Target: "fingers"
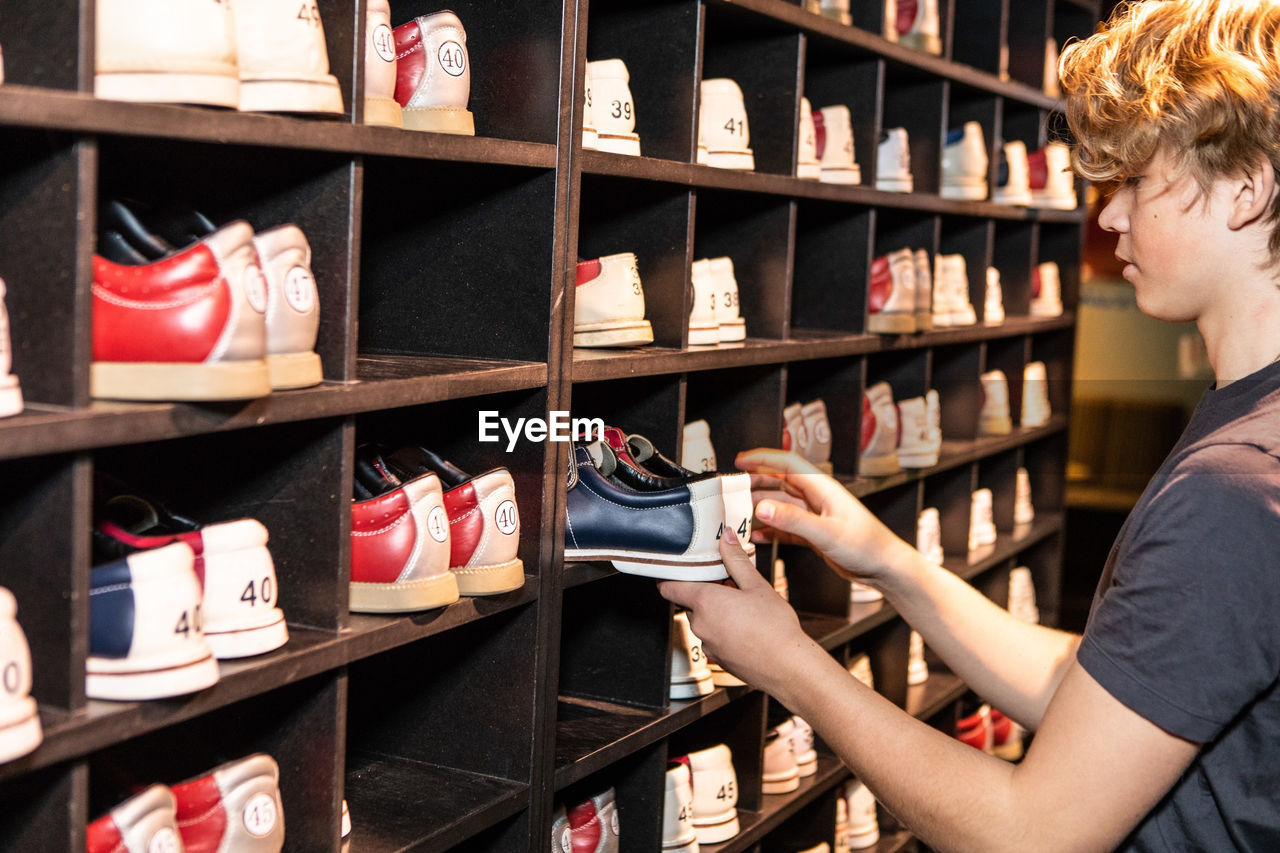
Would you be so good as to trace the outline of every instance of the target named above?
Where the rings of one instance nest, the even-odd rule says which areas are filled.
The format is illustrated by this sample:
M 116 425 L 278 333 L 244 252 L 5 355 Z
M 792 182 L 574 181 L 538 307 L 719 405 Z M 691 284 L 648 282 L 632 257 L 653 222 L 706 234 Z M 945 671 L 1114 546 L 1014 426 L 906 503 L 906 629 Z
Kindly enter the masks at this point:
M 657 586 L 660 595 L 672 603 L 690 610 L 694 609 L 694 601 L 697 597 L 700 590 L 705 584 L 701 582 L 679 581 L 660 581 Z
M 831 529 L 830 521 L 790 502 L 771 500 L 761 500 L 756 507 L 756 516 L 765 528 L 771 528 L 782 535 L 804 540 L 819 551 L 824 551 L 834 545 L 834 533 Z
M 731 578 L 740 589 L 748 591 L 754 587 L 765 584 L 765 581 L 740 544 L 736 536 L 726 535 L 720 539 L 720 551 L 726 570 Z
M 776 449 L 758 448 L 738 454 L 735 460 L 735 467 L 753 474 L 775 475 L 798 474 L 821 474 L 822 472 L 811 463 L 795 453 Z

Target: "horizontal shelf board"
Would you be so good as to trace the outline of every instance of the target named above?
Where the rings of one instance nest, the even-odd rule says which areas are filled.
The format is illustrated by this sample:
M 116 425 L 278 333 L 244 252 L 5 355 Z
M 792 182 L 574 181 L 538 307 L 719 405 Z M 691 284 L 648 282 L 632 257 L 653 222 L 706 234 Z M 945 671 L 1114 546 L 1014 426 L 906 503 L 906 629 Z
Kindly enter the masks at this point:
M 972 441 L 943 440 L 938 465 L 922 469 L 904 469 L 896 474 L 881 478 L 841 477 L 838 471 L 836 476 L 849 491 L 860 498 L 883 491 L 1002 453 L 1065 430 L 1067 425 L 1067 417 L 1063 414 L 1054 414 L 1045 426 L 1033 428 L 1015 427 L 1009 435 L 996 437 L 980 437 Z
M 965 580 L 970 580 L 1001 564 L 1027 548 L 1062 530 L 1064 513 L 1038 513 L 1029 529 L 1017 535 L 1008 531 L 999 531 L 995 545 L 975 553 L 971 559 L 965 556 L 950 555 L 944 558 L 943 566 Z M 898 617 L 896 610 L 884 599 L 875 602 L 850 604 L 848 616 L 807 612 L 798 613 L 803 630 L 824 648 L 830 651 Z
M 993 219 L 1084 223 L 1084 210 L 1064 211 L 1000 204 L 988 201 L 965 201 L 946 199 L 934 194 L 886 192 L 862 185 L 846 186 L 801 179 L 793 176 L 719 168 L 690 163 L 586 150 L 582 152 L 582 174 L 667 183 L 686 187 L 747 192 L 861 205 L 869 207 L 901 209 Z
M 966 684 L 955 674 L 943 669 L 933 669 L 925 683 L 907 686 L 906 711 L 914 717 L 921 720 L 928 720 L 959 699 L 968 689 Z
M 22 414 L 0 422 L 0 459 L 20 457 L 138 443 L 312 419 L 332 417 L 494 393 L 546 386 L 546 363 L 432 357 L 363 355 L 359 357 L 357 382 L 326 382 L 311 388 L 279 392 L 254 400 L 220 404 L 146 403 L 96 401 L 82 410 L 29 404 Z
M 681 349 L 649 346 L 632 348 L 606 349 L 574 348 L 572 374 L 574 382 L 590 382 L 649 376 L 855 356 L 882 352 L 912 350 L 1005 338 L 1071 328 L 1074 323 L 1074 313 L 1067 313 L 1060 317 L 1047 319 L 1012 316 L 999 326 L 973 326 L 908 335 L 878 335 L 805 330 L 794 330 L 788 340 L 749 338 L 743 343 Z
M 352 817 L 351 848 L 366 853 L 389 853 L 403 851 L 431 851 L 448 849 L 529 807 L 530 793 L 526 784 L 376 753 L 354 752 L 348 756 L 344 792 Z
M 701 844 L 700 849 L 709 853 L 739 853 L 745 851 L 821 795 L 827 792 L 849 775 L 849 771 L 838 759 L 824 755 L 819 755 L 817 772 L 812 776 L 800 778 L 800 787 L 795 791 L 784 795 L 763 795 L 763 809 L 757 812 L 738 809 L 738 816 L 740 827 L 739 833 L 729 840 L 719 844 Z
M 555 786 L 557 790 L 584 778 L 645 747 L 650 745 L 749 692 L 749 687 L 718 688 L 706 696 L 686 701 L 671 701 L 668 710 L 640 708 L 605 701 L 565 696 L 559 697 L 555 757 Z
M 259 694 L 344 666 L 354 661 L 526 604 L 536 597 L 537 577 L 528 575 L 522 590 L 494 597 L 465 597 L 449 607 L 408 615 L 375 616 L 351 613 L 349 628 L 339 634 L 290 624 L 290 639 L 286 647 L 266 655 L 220 662 L 220 682 L 191 696 L 143 702 L 114 702 L 90 700 L 84 710 L 72 713 L 41 706 L 44 740 L 36 751 L 20 760 L 0 765 L 0 780 L 93 752 L 105 746 L 181 722 Z
M 878 34 L 852 26 L 847 26 L 826 17 L 805 11 L 801 6 L 779 0 L 712 0 L 713 5 L 749 10 L 766 17 L 785 22 L 810 34 L 848 46 L 856 56 L 863 58 L 878 57 L 901 69 L 949 79 L 975 88 L 1050 110 L 1061 110 L 1061 101 L 1046 95 L 1038 89 L 1018 82 L 1001 80 L 998 76 L 884 39 Z
M 889 834 L 882 834 L 877 844 L 873 849 L 874 853 L 901 853 L 908 850 L 916 850 L 914 843 L 916 839 L 908 830 L 900 830 Z
M 394 614 L 382 615 L 358 613 L 350 613 L 347 629 L 342 634 L 345 640 L 346 662 L 352 662 L 456 628 L 462 625 L 528 604 L 537 598 L 538 576 L 526 574 L 524 587 L 509 593 L 492 596 L 464 596 L 455 603 L 446 607 L 409 614 Z
M 288 149 L 299 149 L 340 153 L 497 164 L 549 169 L 556 166 L 556 149 L 552 144 L 424 132 L 351 124 L 347 120 L 248 113 L 204 107 L 110 101 L 84 94 L 37 87 L 6 85 L 0 89 L 0 125 L 14 125 L 63 131 L 151 137 Z

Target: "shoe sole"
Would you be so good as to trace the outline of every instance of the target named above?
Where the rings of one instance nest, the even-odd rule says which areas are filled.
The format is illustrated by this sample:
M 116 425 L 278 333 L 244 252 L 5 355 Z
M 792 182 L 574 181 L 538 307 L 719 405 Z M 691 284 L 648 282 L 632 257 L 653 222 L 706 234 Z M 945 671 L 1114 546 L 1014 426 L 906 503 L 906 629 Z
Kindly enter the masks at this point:
M 803 778 L 815 775 L 817 771 L 817 753 L 812 751 L 806 754 L 806 758 L 802 760 L 797 756 L 797 765 L 798 775 Z
M 940 55 L 942 51 L 940 37 L 936 35 L 916 33 L 899 33 L 899 43 L 907 47 L 936 55 Z
M 1001 436 L 1010 434 L 1012 431 L 1012 422 L 1010 417 L 1006 416 L 1002 417 L 980 416 L 979 429 L 979 435 L 984 436 Z
M 582 133 L 582 148 L 586 150 L 598 150 L 598 133 L 595 128 L 584 126 Z
M 769 774 L 765 774 L 762 779 L 762 792 L 767 795 L 773 795 L 790 793 L 798 789 L 800 784 L 798 768 L 784 776 L 771 778 Z
M 30 697 L 25 697 L 16 710 L 16 718 L 0 725 L 0 762 L 6 762 L 29 753 L 41 744 L 43 736 L 36 702 Z
M 271 391 L 269 373 L 265 359 L 214 363 L 96 362 L 91 365 L 91 397 L 106 399 L 157 401 L 209 401 L 251 399 L 268 395 Z
M 314 352 L 305 352 L 268 355 L 266 360 L 271 388 L 275 390 L 287 390 L 315 386 L 323 380 L 322 364 L 319 356 Z
M 234 71 L 226 75 L 165 72 L 114 72 L 100 73 L 95 76 L 95 95 L 99 98 L 122 101 L 201 104 L 236 108 L 240 100 L 240 82 Z
M 352 612 L 379 613 L 414 612 L 446 606 L 459 600 L 460 594 L 456 577 L 450 572 L 419 580 L 395 583 L 350 582 L 349 608 Z
M 408 130 L 435 132 L 475 136 L 474 116 L 472 112 L 464 108 L 434 107 L 404 107 L 402 111 L 403 127 Z
M 721 668 L 712 667 L 712 680 L 714 685 L 718 687 L 737 687 L 746 686 L 746 682 Z
M 664 555 L 641 552 L 565 549 L 564 562 L 581 562 L 610 561 L 618 571 L 627 574 L 670 580 L 707 581 L 721 580 L 728 577 L 720 558 L 681 562 L 678 555 Z
M 138 701 L 165 698 L 193 693 L 215 684 L 219 677 L 218 666 L 211 653 L 199 659 L 154 669 L 111 672 L 106 670 L 121 664 L 113 661 L 90 657 L 87 662 L 86 691 L 87 698 L 121 701 Z
M 324 75 L 312 78 L 246 78 L 242 76 L 240 82 L 240 98 L 238 107 L 241 111 L 254 112 L 331 113 L 340 114 L 344 112 L 341 92 L 336 78 L 331 75 Z
M 745 341 L 746 337 L 745 328 L 745 321 L 742 317 L 737 319 L 719 324 L 718 334 L 720 342 L 724 343 Z
M 912 176 L 907 178 L 877 178 L 875 188 L 880 191 L 890 192 L 907 193 L 913 192 L 914 185 Z
M 1061 210 L 1075 210 L 1078 206 L 1078 201 L 1076 196 L 1052 196 L 1032 190 L 1031 198 L 1033 207 L 1044 207 Z
M 858 470 L 859 476 L 871 478 L 889 476 L 900 472 L 901 468 L 897 453 L 895 452 L 883 456 L 875 457 L 863 457 L 859 459 Z
M 671 842 L 663 841 L 661 850 L 673 853 L 692 853 L 697 847 L 698 841 L 696 837 L 687 841 L 675 841 Z
M 752 149 L 738 150 L 726 150 L 708 149 L 706 160 L 706 164 L 712 167 L 748 171 L 754 171 L 755 167 L 754 157 Z
M 715 688 L 714 682 L 709 676 L 704 679 L 692 679 L 685 681 L 671 683 L 669 689 L 670 699 L 683 700 L 695 699 L 713 692 Z
M 984 201 L 987 197 L 988 193 L 985 179 L 978 183 L 973 184 L 955 183 L 943 183 L 940 194 L 943 198 L 953 200 Z
M 822 171 L 820 165 L 816 163 L 798 164 L 796 177 L 805 180 L 821 180 Z
M 16 376 L 11 375 L 0 378 L 0 417 L 6 417 L 18 414 L 23 410 L 24 404 L 19 382 Z
M 622 347 L 649 344 L 653 342 L 653 333 L 650 321 L 642 320 L 628 323 L 606 324 L 594 324 L 601 328 L 574 328 L 574 347 Z
M 901 467 L 905 468 L 920 469 L 933 467 L 938 464 L 939 458 L 939 451 L 933 451 L 915 453 L 907 452 L 899 448 L 898 453 L 899 463 Z
M 455 575 L 458 588 L 461 595 L 474 596 L 495 595 L 513 591 L 523 587 L 525 580 L 524 567 L 521 559 L 517 558 L 504 563 L 488 566 L 451 568 L 451 572 Z
M 867 319 L 867 331 L 876 334 L 904 334 L 916 332 L 915 313 L 880 313 L 870 314 Z
M 400 104 L 391 98 L 366 97 L 364 101 L 364 115 L 363 120 L 365 124 L 403 128 L 403 114 Z
M 880 591 L 867 587 L 851 587 L 850 596 L 850 602 L 859 604 L 872 603 L 883 599 L 883 595 Z
M 606 133 L 597 131 L 597 137 L 596 150 L 604 152 L 633 156 L 641 156 L 640 138 L 636 133 L 627 134 L 620 134 Z
M 689 345 L 694 346 L 715 345 L 720 342 L 719 325 L 715 324 L 708 326 L 690 327 L 689 332 Z
M 279 648 L 288 642 L 288 631 L 286 622 L 282 612 L 275 608 L 274 618 L 270 623 L 240 627 L 212 625 L 207 623 L 204 627 L 205 638 L 217 659 L 231 659 L 259 655 Z
M 845 167 L 825 168 L 821 169 L 820 182 L 838 185 L 860 185 L 861 181 L 860 167 Z
M 934 320 L 931 312 L 927 311 L 923 312 L 915 312 L 915 318 L 917 331 L 924 332 L 932 331 L 934 324 Z
M 1030 195 L 1013 195 L 1002 193 L 997 190 L 994 196 L 994 200 L 997 204 L 1001 204 L 1019 206 L 1031 206 L 1032 202 Z
M 699 844 L 712 844 L 724 842 L 739 834 L 739 822 L 736 810 L 728 818 L 712 819 L 704 818 L 700 820 L 695 816 L 692 821 L 697 839 Z

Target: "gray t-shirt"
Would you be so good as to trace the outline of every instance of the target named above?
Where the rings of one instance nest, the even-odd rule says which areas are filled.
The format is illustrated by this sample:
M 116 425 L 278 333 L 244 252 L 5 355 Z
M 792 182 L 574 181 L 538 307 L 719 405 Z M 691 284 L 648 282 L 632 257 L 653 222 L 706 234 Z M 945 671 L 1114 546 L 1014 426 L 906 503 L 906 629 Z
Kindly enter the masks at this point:
M 1115 698 L 1163 730 L 1204 745 L 1187 771 L 1128 839 L 1124 848 L 1137 851 L 1196 850 L 1280 850 L 1280 589 L 1280 364 L 1273 364 L 1248 377 L 1205 393 L 1178 443 L 1153 478 L 1121 530 L 1106 563 L 1077 657 L 1085 670 Z

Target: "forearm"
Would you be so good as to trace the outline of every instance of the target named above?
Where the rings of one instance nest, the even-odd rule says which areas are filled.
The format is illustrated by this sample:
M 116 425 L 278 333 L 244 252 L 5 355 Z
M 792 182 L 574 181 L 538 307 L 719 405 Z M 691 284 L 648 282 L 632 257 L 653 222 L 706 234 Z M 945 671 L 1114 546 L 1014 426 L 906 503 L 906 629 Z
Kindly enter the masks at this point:
M 1015 784 L 1015 767 L 949 737 L 915 719 L 846 674 L 832 658 L 816 646 L 796 661 L 795 676 L 776 686 L 781 702 L 812 724 L 827 744 L 903 823 L 935 849 L 964 851 L 1053 850 L 1070 844 L 1071 833 L 1055 827 L 1055 822 L 1070 822 L 1070 809 L 1040 807 Z
M 1074 659 L 1079 636 L 1021 622 L 950 571 L 928 563 L 912 551 L 916 556 L 894 573 L 894 580 L 883 586 L 887 599 L 920 634 L 933 652 L 970 687 L 1009 716 L 1033 730 L 1038 727 L 1051 697 Z

